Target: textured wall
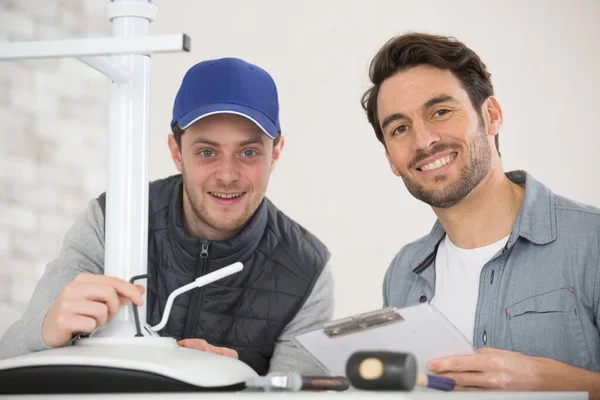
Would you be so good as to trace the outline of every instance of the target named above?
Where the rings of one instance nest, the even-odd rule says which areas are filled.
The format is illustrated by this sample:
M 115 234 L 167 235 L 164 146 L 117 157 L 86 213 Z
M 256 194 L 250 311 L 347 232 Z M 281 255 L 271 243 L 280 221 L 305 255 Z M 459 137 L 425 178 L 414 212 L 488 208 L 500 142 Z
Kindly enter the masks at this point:
M 0 336 L 22 314 L 37 281 L 43 272 L 45 265 L 57 255 L 64 233 L 86 206 L 89 199 L 105 189 L 106 171 L 107 111 L 108 88 L 106 78 L 75 59 L 52 59 L 0 62 L 0 316 Z M 103 0 L 0 0 L 0 42 L 28 40 L 46 40 L 110 35 L 110 25 L 105 17 Z

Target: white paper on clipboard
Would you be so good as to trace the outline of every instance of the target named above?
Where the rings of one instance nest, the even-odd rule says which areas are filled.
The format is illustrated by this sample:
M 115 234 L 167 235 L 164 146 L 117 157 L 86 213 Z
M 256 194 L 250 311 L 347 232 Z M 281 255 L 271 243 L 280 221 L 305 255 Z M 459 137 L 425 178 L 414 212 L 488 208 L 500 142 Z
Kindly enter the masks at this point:
M 400 309 L 387 308 L 331 322 L 321 329 L 300 335 L 294 339 L 297 345 L 305 351 L 327 371 L 334 375 L 345 376 L 346 362 L 355 351 L 377 350 L 412 353 L 416 357 L 419 372 L 427 372 L 426 364 L 433 359 L 446 356 L 475 354 L 470 342 L 434 307 L 425 303 Z

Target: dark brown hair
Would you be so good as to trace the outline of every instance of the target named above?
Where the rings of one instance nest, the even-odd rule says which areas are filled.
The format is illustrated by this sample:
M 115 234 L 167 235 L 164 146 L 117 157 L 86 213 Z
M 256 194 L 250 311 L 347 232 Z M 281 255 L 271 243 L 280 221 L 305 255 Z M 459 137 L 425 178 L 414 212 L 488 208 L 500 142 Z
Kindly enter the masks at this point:
M 172 132 L 174 136 L 179 148 L 181 149 L 181 137 L 185 132 L 185 130 L 183 130 L 179 127 L 178 123 L 175 123 L 172 129 Z M 281 135 L 280 133 L 273 141 L 273 147 L 275 148 L 279 142 L 280 140 Z
M 379 141 L 385 146 L 383 135 L 377 116 L 377 99 L 382 82 L 398 72 L 420 65 L 429 65 L 440 69 L 449 70 L 455 75 L 469 95 L 470 101 L 482 121 L 481 108 L 484 101 L 493 94 L 493 86 L 491 82 L 491 74 L 486 70 L 486 66 L 481 60 L 477 54 L 455 38 L 421 33 L 408 33 L 391 39 L 382 47 L 371 62 L 369 76 L 373 86 L 364 93 L 361 102 L 363 107 Z M 495 137 L 496 147 L 499 153 L 498 133 Z

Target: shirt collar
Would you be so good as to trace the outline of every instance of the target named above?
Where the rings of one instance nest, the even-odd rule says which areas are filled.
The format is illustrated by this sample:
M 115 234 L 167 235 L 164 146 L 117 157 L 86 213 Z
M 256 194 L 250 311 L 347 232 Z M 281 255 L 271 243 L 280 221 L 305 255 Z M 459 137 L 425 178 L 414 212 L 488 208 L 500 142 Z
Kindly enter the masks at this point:
M 509 180 L 525 189 L 525 195 L 518 215 L 516 219 L 507 243 L 506 248 L 510 247 L 517 241 L 519 237 L 523 237 L 533 243 L 540 245 L 544 245 L 552 242 L 557 239 L 556 219 L 555 200 L 554 195 L 548 188 L 525 171 L 519 170 L 505 173 Z M 445 231 L 438 219 L 423 243 L 423 251 L 422 259 L 427 260 L 436 249 L 438 244 L 445 235 Z
M 516 170 L 505 174 L 511 181 L 525 189 L 525 194 L 522 205 L 514 225 L 507 246 L 511 246 L 519 237 L 523 237 L 533 243 L 540 245 L 544 245 L 552 242 L 557 239 L 555 199 L 554 195 L 548 188 L 525 171 Z

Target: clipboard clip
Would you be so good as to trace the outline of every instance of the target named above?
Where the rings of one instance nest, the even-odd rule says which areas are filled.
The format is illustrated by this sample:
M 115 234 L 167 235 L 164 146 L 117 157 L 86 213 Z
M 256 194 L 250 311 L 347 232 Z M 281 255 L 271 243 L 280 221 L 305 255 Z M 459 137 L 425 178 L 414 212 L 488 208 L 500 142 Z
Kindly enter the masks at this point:
M 325 323 L 323 331 L 329 338 L 335 338 L 346 335 L 403 321 L 402 316 L 395 312 L 396 308 L 394 307 L 389 307 L 361 314 Z

